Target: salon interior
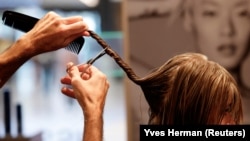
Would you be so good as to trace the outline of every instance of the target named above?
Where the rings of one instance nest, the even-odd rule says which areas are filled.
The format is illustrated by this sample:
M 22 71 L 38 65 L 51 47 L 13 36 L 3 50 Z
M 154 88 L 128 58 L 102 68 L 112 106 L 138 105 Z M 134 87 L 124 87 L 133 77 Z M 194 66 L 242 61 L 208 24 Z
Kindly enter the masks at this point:
M 23 141 L 79 141 L 82 139 L 83 125 L 84 118 L 79 105 L 75 99 L 68 98 L 60 92 L 61 87 L 60 78 L 66 74 L 65 70 L 67 62 L 71 61 L 77 64 L 83 63 L 95 56 L 103 49 L 95 40 L 90 37 L 85 37 L 85 42 L 79 54 L 73 53 L 65 49 L 61 49 L 57 51 L 43 54 L 34 57 L 23 65 L 0 90 L 0 140 L 3 141 L 7 138 L 12 141 L 20 139 L 19 136 L 23 137 Z M 0 51 L 2 51 L 10 46 L 16 40 L 25 33 L 4 24 L 2 17 L 5 11 L 13 11 L 28 15 L 39 19 L 49 11 L 53 11 L 63 17 L 78 15 L 82 16 L 84 20 L 88 23 L 90 29 L 99 35 L 122 57 L 124 57 L 123 38 L 121 19 L 121 0 L 43 0 L 1 0 L 0 5 L 0 15 L 1 19 L 0 30 Z M 124 73 L 108 55 L 105 55 L 93 64 L 106 74 L 110 83 L 110 87 L 107 98 L 104 115 L 104 140 L 111 141 L 127 141 L 127 123 L 126 104 L 124 78 Z M 9 94 L 6 102 L 5 94 Z M 9 129 L 5 129 L 8 125 Z

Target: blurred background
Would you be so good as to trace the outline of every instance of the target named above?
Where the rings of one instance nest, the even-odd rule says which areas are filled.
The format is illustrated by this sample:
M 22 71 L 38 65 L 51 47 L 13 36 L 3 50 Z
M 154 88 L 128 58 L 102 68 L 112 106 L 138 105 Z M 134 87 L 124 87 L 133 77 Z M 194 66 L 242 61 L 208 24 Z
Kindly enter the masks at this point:
M 84 46 L 78 56 L 64 49 L 53 52 L 42 54 L 34 57 L 23 65 L 11 78 L 0 91 L 0 138 L 4 138 L 6 134 L 4 128 L 4 102 L 3 93 L 9 90 L 11 99 L 11 136 L 17 137 L 16 104 L 22 105 L 23 127 L 23 136 L 30 137 L 41 134 L 43 141 L 80 141 L 82 137 L 84 116 L 76 100 L 67 97 L 61 94 L 60 89 L 62 87 L 60 83 L 60 78 L 65 75 L 66 62 L 72 61 L 76 64 L 85 62 L 96 55 L 102 49 L 96 41 L 90 37 L 86 37 Z M 0 0 L 0 18 L 5 10 L 11 10 L 39 18 L 43 17 L 48 11 L 53 11 L 63 17 L 78 15 L 82 16 L 92 30 L 99 34 L 121 57 L 124 57 L 123 40 L 123 33 L 121 27 L 121 0 L 41 0 Z M 110 82 L 110 87 L 107 98 L 104 115 L 104 140 L 111 141 L 127 141 L 127 128 L 126 105 L 124 87 L 124 76 L 123 72 L 109 56 L 105 55 L 94 64 L 107 75 Z M 24 33 L 9 27 L 1 23 L 0 26 L 0 52 L 7 48 Z
M 128 63 L 137 75 L 143 77 L 154 68 L 159 66 L 174 55 L 186 52 L 196 52 L 195 45 L 195 40 L 193 34 L 185 30 L 181 16 L 182 4 L 185 0 L 69 0 L 0 0 L 0 17 L 5 10 L 12 10 L 40 18 L 49 11 L 54 11 L 63 16 L 82 15 L 85 21 L 89 23 L 90 28 L 100 35 Z M 92 38 L 85 38 L 85 44 L 79 55 L 75 55 L 68 51 L 63 49 L 57 51 L 39 55 L 33 58 L 28 62 L 22 66 L 0 91 L 2 94 L 7 90 L 11 91 L 12 136 L 17 136 L 16 121 L 16 111 L 15 106 L 20 103 L 23 110 L 23 135 L 28 137 L 41 134 L 43 141 L 80 141 L 82 136 L 83 118 L 81 110 L 75 100 L 68 98 L 60 93 L 61 86 L 59 81 L 61 77 L 65 75 L 65 67 L 67 62 L 81 63 L 96 55 L 102 49 Z M 105 108 L 104 119 L 104 141 L 139 141 L 139 128 L 141 124 L 147 124 L 148 120 L 148 105 L 139 86 L 129 81 L 124 73 L 110 57 L 105 55 L 94 64 L 107 75 L 111 85 L 109 91 Z M 2 24 L 0 27 L 0 51 L 4 50 L 24 33 L 13 29 Z M 246 88 L 246 92 L 249 96 L 250 88 L 249 74 L 250 66 L 250 52 L 241 63 L 241 78 Z M 5 136 L 3 114 L 3 102 L 0 102 L 0 138 Z M 247 117 L 246 123 L 249 124 L 250 118 L 249 106 L 244 110 Z M 250 97 L 244 99 L 243 103 L 250 103 Z M 0 95 L 0 100 L 3 100 L 3 95 Z

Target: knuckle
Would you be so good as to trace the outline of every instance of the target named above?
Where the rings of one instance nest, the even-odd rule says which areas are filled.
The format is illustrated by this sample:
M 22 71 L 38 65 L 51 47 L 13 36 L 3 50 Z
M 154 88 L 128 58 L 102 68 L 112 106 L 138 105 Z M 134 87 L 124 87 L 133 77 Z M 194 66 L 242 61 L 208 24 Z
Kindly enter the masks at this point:
M 72 84 L 78 84 L 80 82 L 80 78 L 76 77 L 73 77 L 71 81 Z
M 99 75 L 100 79 L 105 80 L 107 80 L 107 76 L 105 74 L 101 73 L 99 73 Z
M 81 16 L 76 16 L 76 17 L 79 21 L 83 21 L 83 17 Z
M 58 27 L 58 29 L 62 28 L 61 23 L 62 23 L 59 17 L 52 17 L 51 21 L 52 21 L 54 25 Z
M 57 14 L 53 11 L 49 11 L 47 14 L 48 16 L 55 17 L 60 16 Z

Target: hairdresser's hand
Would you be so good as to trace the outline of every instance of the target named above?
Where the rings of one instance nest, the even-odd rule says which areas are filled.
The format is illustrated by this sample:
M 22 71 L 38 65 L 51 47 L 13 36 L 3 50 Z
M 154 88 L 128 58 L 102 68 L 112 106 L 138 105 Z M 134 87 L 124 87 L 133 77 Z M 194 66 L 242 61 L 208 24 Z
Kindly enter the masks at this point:
M 75 16 L 64 18 L 60 16 L 54 12 L 48 12 L 44 17 L 39 20 L 37 24 L 33 27 L 33 29 L 23 36 L 22 35 L 21 40 L 25 41 L 28 50 L 31 54 L 31 56 L 34 56 L 42 53 L 56 50 L 67 46 L 75 39 L 82 36 L 89 36 L 87 24 L 84 22 L 82 17 L 80 16 Z
M 108 89 L 109 87 L 109 83 L 105 75 L 99 70 L 95 67 L 94 66 L 90 66 L 82 76 L 80 71 L 83 71 L 87 66 L 88 65 L 83 65 L 79 67 L 75 66 L 73 66 L 73 63 L 68 63 L 68 75 L 62 78 L 61 81 L 62 84 L 70 85 L 73 87 L 71 88 L 63 87 L 62 89 L 62 93 L 66 95 L 71 97 L 76 98 L 83 110 L 85 116 L 88 116 L 94 113 L 93 111 L 99 111 L 96 113 L 102 114 Z
M 87 69 L 86 67 L 89 65 L 81 65 L 80 67 L 74 66 L 73 67 L 73 63 L 68 63 L 67 68 L 68 76 L 63 77 L 61 80 L 61 84 L 71 85 L 72 89 L 66 87 L 62 88 L 62 93 L 66 95 L 71 97 L 76 98 L 82 108 L 84 116 L 84 124 L 83 141 L 101 141 L 103 137 L 103 111 L 106 97 L 109 86 L 109 82 L 107 80 L 106 76 L 94 66 L 91 66 Z M 84 75 L 81 75 L 81 71 L 85 71 Z
M 48 12 L 44 17 L 39 20 L 32 30 L 31 30 L 22 36 L 7 49 L 0 54 L 0 89 L 4 85 L 11 76 L 15 73 L 17 69 L 27 61 L 33 57 L 39 54 L 47 52 L 56 50 L 67 46 L 75 39 L 82 36 L 89 36 L 88 28 L 87 24 L 83 21 L 82 17 L 78 16 L 63 18 L 53 12 Z

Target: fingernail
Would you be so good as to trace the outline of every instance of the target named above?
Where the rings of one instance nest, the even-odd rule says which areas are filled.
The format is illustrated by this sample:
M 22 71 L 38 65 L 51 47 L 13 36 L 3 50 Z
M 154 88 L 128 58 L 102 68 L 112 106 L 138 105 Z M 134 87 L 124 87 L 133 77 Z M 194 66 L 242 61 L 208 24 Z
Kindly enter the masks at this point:
M 67 68 L 66 71 L 68 74 L 69 71 L 73 65 L 73 63 L 71 62 L 67 64 Z

